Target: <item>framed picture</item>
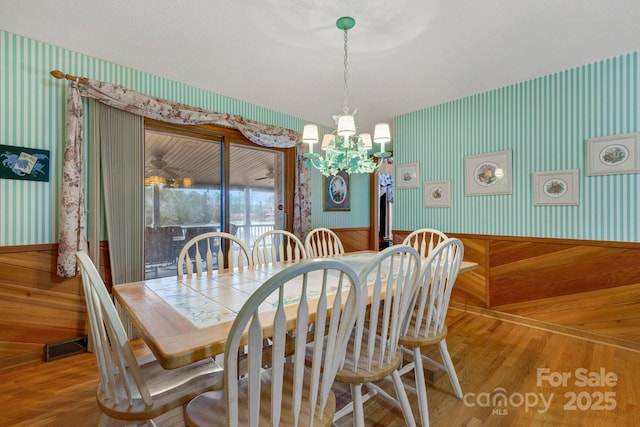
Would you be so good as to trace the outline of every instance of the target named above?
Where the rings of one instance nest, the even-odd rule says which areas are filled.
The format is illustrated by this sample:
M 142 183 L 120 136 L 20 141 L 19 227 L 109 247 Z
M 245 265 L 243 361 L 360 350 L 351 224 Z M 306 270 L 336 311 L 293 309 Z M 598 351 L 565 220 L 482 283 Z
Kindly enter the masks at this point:
M 419 170 L 418 163 L 408 163 L 406 164 L 398 165 L 396 171 L 396 188 L 419 188 Z
M 511 159 L 512 155 L 511 150 L 502 151 L 476 155 L 465 156 L 465 173 L 466 195 L 468 196 L 502 194 L 512 194 L 512 174 Z
M 4 145 L 0 145 L 0 178 L 11 179 L 49 182 L 49 176 L 50 154 L 49 150 L 44 150 Z
M 538 206 L 551 205 L 579 205 L 579 176 L 578 169 L 572 169 L 570 170 L 565 170 L 542 172 L 533 172 L 533 189 L 534 205 Z
M 586 139 L 586 174 L 590 176 L 599 175 L 640 173 L 640 146 L 638 133 L 632 133 L 595 138 Z
M 349 175 L 343 172 L 339 172 L 338 174 L 327 177 L 323 177 L 324 185 L 324 211 L 350 211 L 350 186 Z
M 427 181 L 423 183 L 423 190 L 424 208 L 439 208 L 441 207 L 446 208 L 451 207 L 451 185 L 449 180 L 445 180 L 441 181 Z

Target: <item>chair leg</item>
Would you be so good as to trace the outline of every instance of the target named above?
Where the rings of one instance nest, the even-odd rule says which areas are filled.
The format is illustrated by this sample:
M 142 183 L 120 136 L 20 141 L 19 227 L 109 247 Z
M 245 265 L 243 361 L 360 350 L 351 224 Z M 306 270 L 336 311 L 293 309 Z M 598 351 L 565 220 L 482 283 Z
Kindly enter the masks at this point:
M 447 373 L 452 386 L 458 399 L 463 400 L 463 395 L 455 369 L 447 348 L 446 341 L 444 339 L 439 342 L 439 347 L 442 359 L 446 368 Z
M 107 427 L 111 426 L 112 418 L 103 413 L 102 413 L 99 420 L 98 426 L 101 427 Z
M 362 384 L 356 385 L 351 385 L 351 390 L 353 406 L 353 427 L 365 427 L 364 420 L 363 404 L 362 395 Z
M 407 395 L 399 373 L 396 369 L 392 374 L 392 377 L 396 394 L 407 426 L 412 427 L 416 427 L 415 421 Z
M 429 418 L 427 397 L 426 388 L 426 383 L 424 375 L 424 369 L 421 362 L 422 360 L 420 349 L 421 348 L 417 347 L 413 349 L 415 383 L 418 397 L 419 409 L 422 427 L 429 426 Z

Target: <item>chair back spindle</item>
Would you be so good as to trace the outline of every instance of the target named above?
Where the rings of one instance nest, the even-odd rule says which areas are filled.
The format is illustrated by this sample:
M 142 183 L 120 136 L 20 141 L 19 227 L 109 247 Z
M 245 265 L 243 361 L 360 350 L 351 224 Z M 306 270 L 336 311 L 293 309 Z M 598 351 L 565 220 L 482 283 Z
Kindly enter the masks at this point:
M 404 239 L 403 244 L 408 245 L 417 250 L 422 258 L 426 258 L 432 250 L 449 237 L 444 233 L 436 229 L 424 228 L 412 232 Z
M 186 275 L 189 279 L 195 273 L 197 277 L 201 277 L 205 268 L 207 276 L 211 276 L 214 271 L 229 268 L 237 268 L 240 272 L 245 268 L 253 269 L 253 263 L 250 250 L 244 242 L 237 237 L 231 234 L 222 232 L 208 232 L 196 236 L 189 240 L 183 247 L 178 257 L 177 266 L 178 278 L 182 278 L 186 268 Z M 201 252 L 204 248 L 204 254 Z
M 291 233 L 285 230 L 273 230 L 263 234 L 255 241 L 252 252 L 252 259 L 255 267 L 270 265 L 275 265 L 279 263 L 287 263 L 298 262 L 307 258 L 304 245 L 298 237 Z
M 343 254 L 345 251 L 341 241 L 335 232 L 327 228 L 315 228 L 309 233 L 305 239 L 305 249 L 309 258 L 324 257 L 328 257 Z

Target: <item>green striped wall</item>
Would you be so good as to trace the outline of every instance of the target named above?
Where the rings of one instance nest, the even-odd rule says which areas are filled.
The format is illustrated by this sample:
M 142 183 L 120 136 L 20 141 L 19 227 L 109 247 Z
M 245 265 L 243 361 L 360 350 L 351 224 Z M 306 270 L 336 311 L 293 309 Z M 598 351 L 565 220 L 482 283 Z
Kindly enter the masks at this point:
M 456 233 L 562 238 L 640 242 L 640 174 L 632 174 L 586 177 L 585 172 L 585 139 L 640 131 L 638 102 L 640 97 L 639 54 L 635 52 L 403 115 L 395 117 L 395 165 L 419 161 L 421 181 L 450 179 L 452 184 L 452 208 L 424 208 L 422 189 L 396 189 L 394 208 L 394 229 L 409 230 L 424 227 L 432 227 Z M 465 196 L 464 156 L 512 149 L 513 195 Z M 580 204 L 576 206 L 534 206 L 532 194 L 532 172 L 574 169 L 580 169 L 579 182 Z
M 0 144 L 30 147 L 51 150 L 51 175 L 49 183 L 0 179 L 0 246 L 53 243 L 58 241 L 58 214 L 59 188 L 64 140 L 64 106 L 66 82 L 59 81 L 49 75 L 49 71 L 57 69 L 67 73 L 120 84 L 140 92 L 211 110 L 236 114 L 258 121 L 299 131 L 304 123 L 301 119 L 287 115 L 155 76 L 6 32 L 0 30 Z
M 321 174 L 315 170 L 313 173 L 312 192 L 313 196 L 312 213 L 312 227 L 345 228 L 349 228 L 368 227 L 370 223 L 369 218 L 370 207 L 369 186 L 370 175 L 366 174 L 356 174 L 350 175 L 350 211 L 329 211 L 325 212 L 323 208 L 323 201 L 320 196 L 323 192 L 323 183 Z

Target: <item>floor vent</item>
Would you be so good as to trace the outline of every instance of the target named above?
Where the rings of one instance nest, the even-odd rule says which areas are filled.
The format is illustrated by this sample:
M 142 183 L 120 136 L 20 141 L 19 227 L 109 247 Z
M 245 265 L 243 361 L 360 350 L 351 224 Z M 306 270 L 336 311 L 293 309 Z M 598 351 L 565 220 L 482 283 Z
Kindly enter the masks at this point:
M 50 361 L 62 358 L 68 356 L 85 352 L 87 351 L 87 337 L 81 337 L 72 339 L 53 343 L 49 343 L 45 345 L 44 354 L 44 361 Z

